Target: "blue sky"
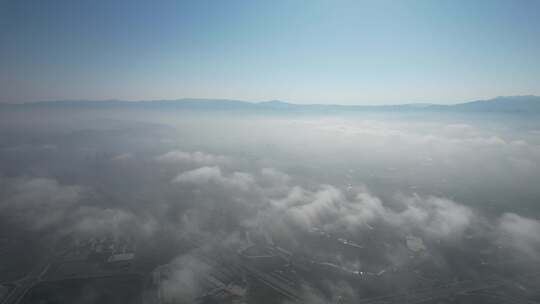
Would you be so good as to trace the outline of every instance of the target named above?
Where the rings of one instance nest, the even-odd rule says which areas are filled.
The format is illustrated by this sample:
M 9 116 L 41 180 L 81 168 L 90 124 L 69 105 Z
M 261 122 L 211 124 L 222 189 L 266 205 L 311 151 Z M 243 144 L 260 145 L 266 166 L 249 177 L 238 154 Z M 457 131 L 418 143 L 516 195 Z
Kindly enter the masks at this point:
M 324 1 L 320 0 L 262 1 L 183 1 L 35 0 L 0 0 L 0 102 L 70 99 L 125 99 L 129 100 L 172 99 L 187 97 L 238 99 L 256 101 L 277 99 L 300 103 L 379 104 L 417 102 L 449 103 L 507 95 L 540 94 L 540 1 L 455 0 L 449 1 Z

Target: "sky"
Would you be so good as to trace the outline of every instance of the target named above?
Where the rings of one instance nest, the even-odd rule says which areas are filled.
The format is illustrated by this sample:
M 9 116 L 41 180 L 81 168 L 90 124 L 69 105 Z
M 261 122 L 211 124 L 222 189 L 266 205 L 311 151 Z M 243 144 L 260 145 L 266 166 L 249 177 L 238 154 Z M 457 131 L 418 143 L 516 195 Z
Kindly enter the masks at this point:
M 299 103 L 384 104 L 418 102 L 453 103 L 505 95 L 540 95 L 540 1 L 459 0 L 447 1 L 332 1 L 317 0 L 232 1 L 150 1 L 0 0 L 0 102 L 19 102 L 73 99 L 99 100 L 106 99 L 141 100 L 190 98 L 218 98 L 260 101 L 276 99 Z

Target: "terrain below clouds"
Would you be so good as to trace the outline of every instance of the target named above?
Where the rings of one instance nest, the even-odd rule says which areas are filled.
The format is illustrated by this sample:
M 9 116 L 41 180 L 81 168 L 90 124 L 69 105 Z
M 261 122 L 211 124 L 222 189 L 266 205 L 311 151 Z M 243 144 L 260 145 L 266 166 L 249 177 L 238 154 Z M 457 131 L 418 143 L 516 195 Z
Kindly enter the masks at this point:
M 0 112 L 0 208 L 2 255 L 0 271 L 12 298 L 23 288 L 33 290 L 32 297 L 48 297 L 50 291 L 38 284 L 77 277 L 81 279 L 127 274 L 153 278 L 141 298 L 158 297 L 164 304 L 194 300 L 209 303 L 219 296 L 255 303 L 271 303 L 333 301 L 357 302 L 381 296 L 412 294 L 417 290 L 439 290 L 451 281 L 464 290 L 488 289 L 489 285 L 509 288 L 504 281 L 523 285 L 519 297 L 533 298 L 539 294 L 519 280 L 526 270 L 540 267 L 540 188 L 540 123 L 535 119 L 508 114 L 407 113 L 305 114 L 239 114 L 150 111 L 146 109 L 49 109 L 33 107 Z M 41 249 L 31 257 L 18 253 L 31 246 Z M 429 296 L 447 297 L 446 291 L 437 291 Z M 28 283 L 11 283 L 24 277 Z M 100 283 L 89 283 L 100 292 Z M 119 268 L 117 261 L 130 261 Z

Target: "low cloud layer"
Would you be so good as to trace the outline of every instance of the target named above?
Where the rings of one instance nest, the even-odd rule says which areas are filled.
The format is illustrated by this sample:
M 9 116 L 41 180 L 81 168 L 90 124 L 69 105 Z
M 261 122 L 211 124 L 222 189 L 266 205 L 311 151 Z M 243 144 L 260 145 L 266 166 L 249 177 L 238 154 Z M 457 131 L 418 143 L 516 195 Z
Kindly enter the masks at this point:
M 163 297 L 174 299 L 189 299 L 200 293 L 199 277 L 213 270 L 194 248 L 209 253 L 224 247 L 234 252 L 252 242 L 273 242 L 308 259 L 319 268 L 337 270 L 344 277 L 331 282 L 305 283 L 300 289 L 307 302 L 314 303 L 359 298 L 370 293 L 349 282 L 347 275 L 375 276 L 385 285 L 383 274 L 427 264 L 441 272 L 461 271 L 473 276 L 465 264 L 463 256 L 481 265 L 486 262 L 485 253 L 497 249 L 499 255 L 536 263 L 540 252 L 540 210 L 536 204 L 540 195 L 536 186 L 540 181 L 540 139 L 536 122 L 530 122 L 525 126 L 517 122 L 477 121 L 467 118 L 432 120 L 381 118 L 294 117 L 191 120 L 157 116 L 152 118 L 130 117 L 134 122 L 116 122 L 96 128 L 68 123 L 59 129 L 36 130 L 11 126 L 19 132 L 1 132 L 5 139 L 0 147 L 0 204 L 2 223 L 31 235 L 57 240 L 69 235 L 84 236 L 108 235 L 133 237 L 149 252 L 160 251 L 159 264 L 170 263 L 170 272 L 162 284 Z M 408 277 L 402 281 L 405 286 L 416 279 Z

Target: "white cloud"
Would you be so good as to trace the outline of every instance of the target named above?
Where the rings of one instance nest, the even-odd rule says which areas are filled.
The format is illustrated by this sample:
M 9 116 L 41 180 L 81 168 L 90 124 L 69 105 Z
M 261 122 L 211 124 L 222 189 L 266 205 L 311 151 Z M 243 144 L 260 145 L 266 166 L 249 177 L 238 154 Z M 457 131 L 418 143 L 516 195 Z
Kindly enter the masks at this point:
M 6 191 L 7 196 L 3 197 L 0 202 L 0 210 L 14 218 L 17 218 L 25 224 L 34 229 L 42 229 L 50 227 L 66 220 L 68 210 L 79 202 L 82 188 L 77 186 L 60 185 L 56 180 L 47 178 L 35 178 L 31 179 L 23 178 L 21 179 L 6 179 L 1 182 L 2 186 Z
M 472 223 L 474 215 L 471 209 L 446 198 L 412 196 L 414 197 L 403 198 L 406 208 L 405 210 L 390 217 L 397 219 L 396 224 L 410 224 L 422 230 L 428 236 L 436 238 L 456 237 L 460 237 L 463 233 Z
M 354 233 L 367 229 L 375 224 L 390 225 L 399 232 L 405 232 L 409 230 L 420 230 L 426 237 L 436 238 L 461 237 L 463 233 L 472 223 L 475 216 L 472 210 L 465 206 L 444 198 L 415 196 L 411 197 L 399 197 L 400 201 L 403 205 L 403 209 L 399 211 L 384 205 L 382 201 L 365 190 L 360 190 L 352 199 L 348 199 L 341 190 L 329 185 L 322 185 L 318 190 L 314 191 L 307 190 L 297 186 L 290 188 L 290 190 L 283 198 L 270 200 L 271 210 L 266 212 L 285 215 L 289 221 L 306 230 L 317 227 L 335 231 L 343 230 Z
M 176 176 L 173 180 L 174 183 L 182 183 L 205 184 L 211 184 L 223 186 L 223 187 L 237 189 L 247 191 L 254 185 L 254 178 L 250 174 L 243 172 L 234 172 L 230 174 L 223 174 L 220 167 L 215 166 L 211 167 L 202 167 L 192 170 L 183 172 Z
M 504 213 L 498 221 L 499 237 L 501 242 L 507 246 L 518 249 L 519 251 L 528 255 L 534 258 L 540 258 L 540 221 L 533 219 L 520 216 L 514 213 Z
M 187 152 L 179 150 L 174 150 L 176 151 L 171 151 L 157 157 L 156 160 L 163 163 L 174 163 L 178 164 L 199 165 L 215 165 L 219 164 L 226 163 L 228 159 L 224 156 L 216 155 L 198 151 L 194 152 Z
M 166 302 L 178 301 L 182 303 L 193 301 L 195 297 L 201 293 L 204 287 L 203 282 L 203 278 L 211 271 L 211 267 L 199 259 L 192 255 L 184 255 L 175 259 L 166 269 L 163 280 L 161 281 L 160 288 L 161 295 Z

